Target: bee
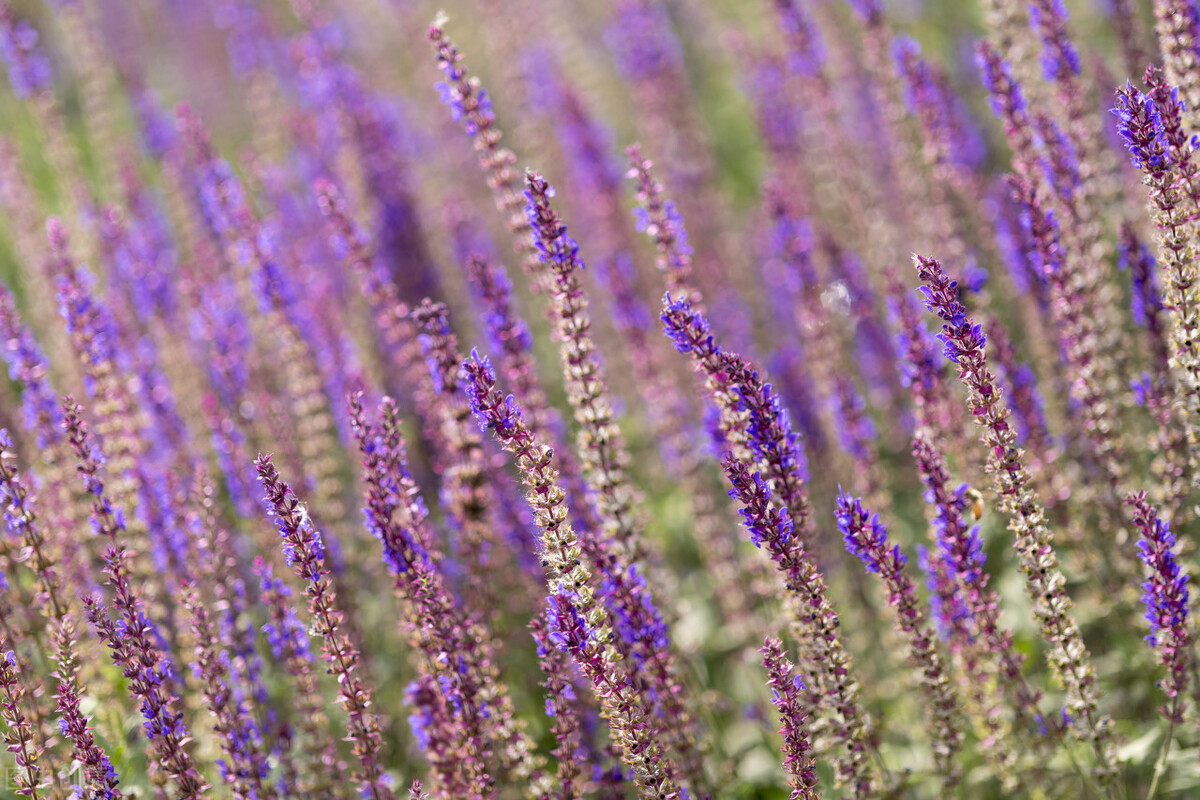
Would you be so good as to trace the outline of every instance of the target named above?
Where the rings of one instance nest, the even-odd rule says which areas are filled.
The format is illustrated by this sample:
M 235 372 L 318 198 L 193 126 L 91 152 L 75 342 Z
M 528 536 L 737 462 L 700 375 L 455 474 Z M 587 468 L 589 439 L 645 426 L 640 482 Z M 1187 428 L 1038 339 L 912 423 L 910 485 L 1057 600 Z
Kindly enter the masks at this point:
M 984 498 L 980 491 L 972 487 L 968 487 L 965 493 L 965 497 L 969 501 L 973 518 L 976 522 L 982 517 L 985 509 Z

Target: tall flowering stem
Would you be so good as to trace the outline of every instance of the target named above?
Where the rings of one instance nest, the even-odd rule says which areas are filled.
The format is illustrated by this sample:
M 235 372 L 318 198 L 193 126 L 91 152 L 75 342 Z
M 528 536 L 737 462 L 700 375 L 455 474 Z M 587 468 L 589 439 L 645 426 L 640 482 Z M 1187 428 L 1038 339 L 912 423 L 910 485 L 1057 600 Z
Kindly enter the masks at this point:
M 427 38 L 436 50 L 437 63 L 446 80 L 438 85 L 444 103 L 449 107 L 455 120 L 461 122 L 472 143 L 492 193 L 494 202 L 512 235 L 515 252 L 521 258 L 521 267 L 532 282 L 530 287 L 536 292 L 547 287 L 548 276 L 540 270 L 541 259 L 535 246 L 534 233 L 527 215 L 523 213 L 524 200 L 519 189 L 520 174 L 514 168 L 516 157 L 512 151 L 500 145 L 503 134 L 497 125 L 490 98 L 477 77 L 469 77 L 467 71 L 461 64 L 462 54 L 444 32 L 445 19 L 436 19 L 429 28 Z
M 952 490 L 944 458 L 925 435 L 918 433 L 913 441 L 912 452 L 926 490 L 926 500 L 934 509 L 933 528 L 936 537 L 938 565 L 948 573 L 953 589 L 949 602 L 965 605 L 968 640 L 958 644 L 964 679 L 963 688 L 969 709 L 979 721 L 981 748 L 1009 790 L 1019 789 L 1022 781 L 1016 768 L 1018 757 L 1011 735 L 1012 727 L 1004 717 L 1003 703 L 1007 699 L 1010 711 L 1026 734 L 1032 733 L 1041 694 L 1030 686 L 1022 674 L 1024 656 L 1014 647 L 1012 633 L 999 624 L 999 597 L 988 586 L 989 576 L 983 568 L 984 556 L 978 526 L 969 527 L 964 517 L 968 501 L 966 484 Z
M 744 523 L 754 544 L 767 552 L 782 577 L 792 598 L 791 611 L 795 618 L 795 637 L 805 648 L 803 655 L 809 674 L 814 706 L 821 709 L 825 724 L 834 725 L 831 753 L 836 752 L 839 785 L 849 785 L 855 797 L 875 797 L 879 783 L 868 759 L 868 730 L 870 722 L 862 705 L 850 654 L 845 648 L 840 628 L 839 616 L 828 594 L 824 578 L 794 530 L 788 510 L 772 506 L 770 488 L 758 472 L 751 473 L 748 465 L 728 455 L 722 465 L 732 486 L 731 495 L 741 503 Z
M 186 747 L 191 737 L 178 708 L 178 699 L 170 695 L 173 679 L 172 664 L 157 642 L 153 624 L 144 611 L 128 563 L 130 556 L 124 545 L 125 512 L 109 500 L 101 475 L 101 456 L 92 440 L 82 416 L 82 408 L 70 396 L 63 401 L 64 426 L 77 460 L 77 469 L 92 500 L 91 518 L 94 529 L 105 541 L 105 569 L 118 618 L 115 622 L 105 606 L 97 597 L 84 598 L 86 614 L 97 635 L 108 645 L 115 663 L 129 682 L 129 692 L 139 702 L 144 720 L 144 732 L 153 747 L 156 761 L 176 785 L 179 797 L 191 799 L 203 796 L 207 787 Z
M 752 363 L 738 355 L 724 352 L 711 334 L 708 320 L 693 308 L 687 300 L 675 300 L 669 294 L 664 297 L 662 320 L 665 333 L 680 352 L 690 355 L 698 370 L 706 376 L 708 388 L 721 411 L 723 432 L 735 457 L 757 465 L 779 504 L 787 510 L 802 544 L 811 551 L 817 541 L 806 489 L 807 463 L 797 434 L 793 429 L 781 399 Z
M 1144 173 L 1151 215 L 1157 228 L 1164 302 L 1170 317 L 1170 361 L 1184 406 L 1183 427 L 1187 434 L 1190 465 L 1193 475 L 1200 474 L 1200 298 L 1196 284 L 1198 277 L 1196 265 L 1198 234 L 1195 216 L 1200 208 L 1200 166 L 1194 160 L 1190 141 L 1184 131 L 1180 103 L 1175 92 L 1168 90 L 1159 72 L 1151 67 L 1146 74 L 1148 84 L 1158 88 L 1147 96 L 1128 84 L 1117 92 L 1117 105 L 1114 110 L 1119 122 L 1119 131 L 1135 167 Z
M 571 664 L 566 655 L 551 638 L 549 625 L 554 619 L 548 614 L 533 618 L 530 625 L 537 648 L 538 662 L 545 678 L 542 684 L 546 691 L 546 713 L 553 718 L 552 730 L 556 745 L 552 753 L 558 762 L 556 777 L 558 784 L 554 800 L 581 800 L 590 787 L 587 771 L 588 765 L 583 745 L 582 728 L 583 724 L 571 679 Z
M 591 323 L 580 273 L 584 267 L 578 246 L 549 202 L 555 191 L 540 175 L 529 170 L 526 174 L 526 208 L 544 269 L 551 279 L 546 283 L 553 288 L 553 304 L 568 397 L 580 427 L 576 448 L 586 481 L 594 492 L 606 536 L 616 544 L 619 567 L 632 575 L 636 568 L 646 610 L 654 609 L 644 570 L 652 555 L 647 549 L 635 508 L 639 499 L 626 471 L 629 458 L 622 432 L 616 422 L 598 352 L 590 334 Z M 679 752 L 685 772 L 695 784 L 703 771 L 695 741 L 696 730 L 685 688 L 674 667 L 670 641 L 665 630 L 646 646 L 650 677 L 669 723 L 664 726 L 663 735 Z
M 616 423 L 596 348 L 590 334 L 591 323 L 580 274 L 584 266 L 579 256 L 579 247 L 549 203 L 555 189 L 537 173 L 526 172 L 526 211 L 535 239 L 542 269 L 547 276 L 547 285 L 553 287 L 555 315 L 568 396 L 580 427 L 577 450 L 584 469 L 584 477 L 597 495 L 597 503 L 608 534 L 617 542 L 629 563 L 644 561 L 645 554 L 634 517 L 635 494 L 626 474 L 628 456 L 620 429 Z
M 473 353 L 464 363 L 464 381 L 475 414 L 482 427 L 491 430 L 504 449 L 512 454 L 529 490 L 527 497 L 542 535 L 542 556 L 556 613 L 554 630 L 560 645 L 567 650 L 590 681 L 606 715 L 615 742 L 619 747 L 643 798 L 680 798 L 673 774 L 676 769 L 664 756 L 660 744 L 654 739 L 655 727 L 650 723 L 646 697 L 635 690 L 621 656 L 612 643 L 613 633 L 606 610 L 597 602 L 592 573 L 582 561 L 583 550 L 569 519 L 565 494 L 557 482 L 552 450 L 538 440 L 523 420 L 520 406 L 511 395 L 505 398 L 496 387 L 495 374 L 488 360 Z
M 359 767 L 353 777 L 361 796 L 373 800 L 394 800 L 394 793 L 379 761 L 382 744 L 379 717 L 370 711 L 372 692 L 357 673 L 359 657 L 349 638 L 341 629 L 343 616 L 325 564 L 325 546 L 306 510 L 272 464 L 270 455 L 260 454 L 255 463 L 259 479 L 264 489 L 267 510 L 273 516 L 281 538 L 285 559 L 303 582 L 314 629 L 323 639 L 322 658 L 338 680 L 340 701 L 349 718 L 349 735 Z
M 467 259 L 468 277 L 483 309 L 486 330 L 495 346 L 501 373 L 524 400 L 523 406 L 534 431 L 547 432 L 549 425 L 559 423 L 557 412 L 550 407 L 537 372 L 537 364 L 532 351 L 533 338 L 529 326 L 518 314 L 513 301 L 513 286 L 502 267 L 477 254 L 470 254 Z
M 462 356 L 458 348 L 458 340 L 451 327 L 446 305 L 426 298 L 412 312 L 435 391 L 444 444 L 448 452 L 441 454 L 447 463 L 443 468 L 443 489 L 448 511 L 458 522 L 460 548 L 457 554 L 467 569 L 471 605 L 479 610 L 497 609 L 496 589 L 486 572 L 502 560 L 504 551 L 497 541 L 492 516 L 496 505 L 491 472 L 482 448 L 482 441 L 466 399 L 458 383 L 457 376 Z
M 889 603 L 897 610 L 899 630 L 908 643 L 910 662 L 920 671 L 922 687 L 927 697 L 934 757 L 946 785 L 955 785 L 962 776 L 955 757 L 962 741 L 957 701 L 946 673 L 946 660 L 917 596 L 914 583 L 904 570 L 907 560 L 897 544 L 889 547 L 886 529 L 876 514 L 872 515 L 863 506 L 861 500 L 839 492 L 836 511 L 838 525 L 848 550 L 862 560 L 868 572 L 878 574 L 885 584 Z
M 1171 369 L 1168 310 L 1164 307 L 1159 281 L 1159 265 L 1147 246 L 1143 244 L 1131 225 L 1121 226 L 1120 265 L 1131 273 L 1133 315 L 1135 324 L 1145 329 L 1152 363 L 1133 384 L 1135 397 L 1154 417 L 1158 424 L 1152 435 L 1154 457 L 1153 474 L 1158 478 L 1161 501 L 1177 524 L 1185 524 L 1192 512 L 1187 500 L 1191 487 L 1191 475 L 1188 459 L 1187 433 L 1179 418 L 1183 410 L 1175 402 L 1175 384 Z
M 1130 494 L 1126 501 L 1133 508 L 1133 523 L 1139 534 L 1138 546 L 1139 554 L 1149 573 L 1149 578 L 1142 586 L 1147 619 L 1151 632 L 1146 638 L 1159 654 L 1160 664 L 1168 669 L 1168 680 L 1161 685 L 1168 699 L 1159 710 L 1167 718 L 1168 726 L 1147 798 L 1154 798 L 1166 766 L 1175 728 L 1184 721 L 1189 671 L 1192 665 L 1192 645 L 1188 619 L 1190 609 L 1188 583 L 1189 576 L 1180 569 L 1175 552 L 1176 538 L 1167 520 L 1161 518 L 1148 499 L 1145 491 Z
M 1065 578 L 1060 569 L 1042 501 L 1030 486 L 1030 477 L 1023 464 L 1023 452 L 1016 444 L 1016 432 L 1009 420 L 1010 413 L 987 365 L 982 327 L 971 318 L 958 298 L 959 284 L 948 277 L 936 259 L 916 255 L 915 264 L 926 306 L 943 321 L 941 339 L 946 357 L 958 366 L 959 378 L 967 390 L 967 407 L 982 430 L 982 440 L 988 449 L 987 469 L 992 475 L 1000 509 L 1009 516 L 1009 528 L 1041 632 L 1048 644 L 1047 659 L 1054 676 L 1067 691 L 1069 710 L 1094 751 L 1098 776 L 1102 781 L 1111 781 L 1116 769 L 1108 717 L 1098 711 L 1095 669 L 1072 612 L 1073 604 L 1065 591 Z
M 273 655 L 292 678 L 295 686 L 295 703 L 300 729 L 303 734 L 303 769 L 296 787 L 298 792 L 311 792 L 313 797 L 333 791 L 344 777 L 345 765 L 338 756 L 335 742 L 329 734 L 325 703 L 319 691 L 308 631 L 295 612 L 291 587 L 275 576 L 270 563 L 259 557 L 254 562 L 254 573 L 259 579 L 259 598 L 268 615 L 268 621 L 263 627 Z
M 110 759 L 97 743 L 89 720 L 82 712 L 80 705 L 80 693 L 74 675 L 74 663 L 68 678 L 61 665 L 68 661 L 62 654 L 71 653 L 74 660 L 75 643 L 72 634 L 65 628 L 60 628 L 58 649 L 59 659 L 58 709 L 61 733 L 74 745 L 74 757 L 84 768 L 86 797 L 102 800 L 121 800 L 124 796 L 119 787 L 119 777 Z
M 1169 83 L 1179 87 L 1186 103 L 1186 128 L 1191 134 L 1200 131 L 1200 61 L 1196 49 L 1200 41 L 1200 19 L 1191 0 L 1154 0 L 1155 28 L 1162 55 L 1166 78 Z
M 767 685 L 772 691 L 772 702 L 777 708 L 781 723 L 779 732 L 783 737 L 784 766 L 792 787 L 790 800 L 820 800 L 819 782 L 808 736 L 807 714 L 797 696 L 806 689 L 800 676 L 793 673 L 794 667 L 787 658 L 782 642 L 778 638 L 767 637 L 762 648 L 763 666 L 767 673 Z
M 1098 360 L 1097 343 L 1082 286 L 1074 268 L 1068 263 L 1060 242 L 1060 228 L 1055 214 L 1047 208 L 1037 186 L 1022 178 L 1010 178 L 1015 200 L 1021 205 L 1023 221 L 1031 238 L 1037 262 L 1050 288 L 1051 309 L 1058 329 L 1059 345 L 1071 375 L 1070 395 L 1078 405 L 1084 431 L 1094 456 L 1103 470 L 1107 484 L 1102 495 L 1110 506 L 1119 506 L 1119 493 L 1126 479 L 1128 461 L 1121 446 L 1115 406 L 1104 390 L 1104 375 Z
M 42 790 L 49 785 L 44 779 L 39 761 L 43 751 L 35 744 L 33 726 L 23 712 L 24 691 L 20 684 L 19 676 L 21 669 L 14 651 L 10 649 L 0 656 L 0 714 L 7 728 L 4 737 L 7 750 L 13 754 L 16 766 L 16 794 L 23 797 L 38 798 L 43 796 Z
M 1182 723 L 1185 708 L 1191 645 L 1191 635 L 1188 623 L 1189 605 L 1188 575 L 1181 570 L 1175 555 L 1176 538 L 1167 520 L 1161 518 L 1144 491 L 1131 494 L 1126 501 L 1134 511 L 1133 521 L 1139 536 L 1138 545 L 1139 555 L 1149 571 L 1149 578 L 1143 585 L 1143 600 L 1151 632 L 1147 640 L 1159 653 L 1161 664 L 1169 669 L 1168 680 L 1163 686 L 1169 702 L 1160 709 L 1171 722 Z
M 276 797 L 270 784 L 266 782 L 269 767 L 262 749 L 261 735 L 243 703 L 235 694 L 228 662 L 222 659 L 223 652 L 218 643 L 212 616 L 194 583 L 181 586 L 182 604 L 190 616 L 195 655 L 192 668 L 199 680 L 207 708 L 214 719 L 213 729 L 219 738 L 221 750 L 228 761 L 220 764 L 222 774 L 233 795 L 241 800 Z
M 969 615 L 970 625 L 977 640 L 973 644 L 995 662 L 1000 676 L 996 686 L 1008 695 L 1011 710 L 1028 730 L 1033 730 L 1035 713 L 1043 695 L 1022 677 L 1024 655 L 1014 647 L 1012 632 L 1001 626 L 999 597 L 989 585 L 989 575 L 984 569 L 983 544 L 978 525 L 970 526 L 965 517 L 969 501 L 967 485 L 952 488 L 944 457 L 925 437 L 918 435 L 912 442 L 912 453 L 927 492 L 927 498 L 934 511 L 933 524 L 940 553 L 947 561 Z
M 532 746 L 515 717 L 514 708 L 494 662 L 496 643 L 477 621 L 469 616 L 449 593 L 434 554 L 428 548 L 434 537 L 428 526 L 428 511 L 408 470 L 405 444 L 400 431 L 396 404 L 385 397 L 379 425 L 368 424 L 359 396 L 351 398 L 350 413 L 365 472 L 365 513 L 369 530 L 380 541 L 396 594 L 405 602 L 413 646 L 425 657 L 428 671 L 439 683 L 454 721 L 459 750 L 458 766 L 466 780 L 463 790 L 480 797 L 494 797 L 495 786 L 488 762 L 495 754 L 504 772 L 526 781 L 537 769 Z
M 692 283 L 692 251 L 682 217 L 672 200 L 667 199 L 663 185 L 656 180 L 652 171 L 653 163 L 643 155 L 640 144 L 633 144 L 626 151 L 630 166 L 627 176 L 635 182 L 638 204 L 638 226 L 654 241 L 656 252 L 656 265 L 664 274 L 669 293 L 681 292 L 697 311 L 704 313 L 701 291 Z

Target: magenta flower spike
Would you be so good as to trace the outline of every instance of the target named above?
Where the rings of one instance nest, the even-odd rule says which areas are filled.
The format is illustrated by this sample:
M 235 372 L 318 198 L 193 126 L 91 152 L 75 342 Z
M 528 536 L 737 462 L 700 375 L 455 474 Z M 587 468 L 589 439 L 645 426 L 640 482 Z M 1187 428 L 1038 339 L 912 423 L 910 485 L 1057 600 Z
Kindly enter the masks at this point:
M 787 657 L 782 643 L 779 639 L 767 637 L 762 648 L 763 666 L 767 673 L 767 685 L 772 691 L 772 703 L 776 706 L 781 722 L 779 732 L 783 737 L 784 768 L 788 774 L 792 789 L 789 800 L 820 800 L 819 782 L 809 741 L 807 714 L 799 700 L 799 694 L 806 690 L 800 675 L 794 673 L 794 667 Z
M 10 649 L 0 655 L 0 716 L 5 724 L 4 742 L 8 751 L 13 754 L 16 768 L 15 782 L 16 786 L 15 792 L 18 796 L 37 799 L 46 796 L 44 791 L 50 784 L 45 779 L 41 766 L 42 749 L 35 744 L 33 727 L 22 708 L 26 701 L 19 677 L 22 670 L 15 652 Z

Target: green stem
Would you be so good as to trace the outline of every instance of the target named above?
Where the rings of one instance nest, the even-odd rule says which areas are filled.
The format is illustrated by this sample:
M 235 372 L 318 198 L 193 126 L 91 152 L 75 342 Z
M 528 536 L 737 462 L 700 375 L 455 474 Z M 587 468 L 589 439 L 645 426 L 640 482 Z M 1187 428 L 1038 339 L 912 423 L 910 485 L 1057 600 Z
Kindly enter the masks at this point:
M 1168 726 L 1159 757 L 1156 764 L 1151 784 L 1146 796 L 1146 800 L 1153 800 L 1157 793 L 1161 778 L 1166 773 L 1167 762 L 1172 740 L 1175 723 L 1175 714 L 1172 714 L 1168 722 Z

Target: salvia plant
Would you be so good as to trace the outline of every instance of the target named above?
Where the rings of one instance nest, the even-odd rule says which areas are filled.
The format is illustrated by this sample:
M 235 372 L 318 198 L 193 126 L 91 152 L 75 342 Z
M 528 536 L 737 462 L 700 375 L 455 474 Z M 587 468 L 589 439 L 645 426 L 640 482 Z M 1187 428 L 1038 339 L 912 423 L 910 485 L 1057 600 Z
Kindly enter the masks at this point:
M 0 386 L 0 798 L 646 800 L 1200 797 L 1200 656 L 1190 580 L 1200 552 L 1200 10 L 1194 0 L 599 0 L 595 2 L 418 0 L 0 0 L 0 348 L 9 376 Z

